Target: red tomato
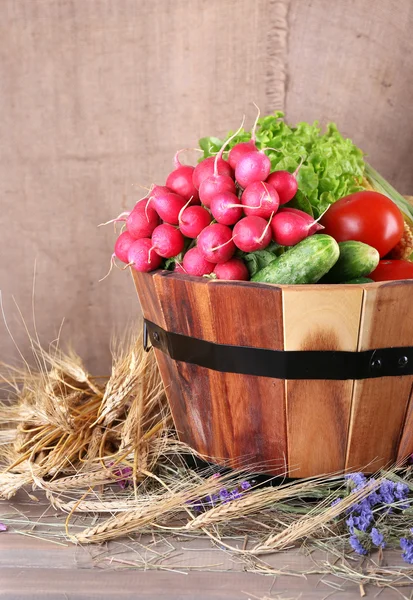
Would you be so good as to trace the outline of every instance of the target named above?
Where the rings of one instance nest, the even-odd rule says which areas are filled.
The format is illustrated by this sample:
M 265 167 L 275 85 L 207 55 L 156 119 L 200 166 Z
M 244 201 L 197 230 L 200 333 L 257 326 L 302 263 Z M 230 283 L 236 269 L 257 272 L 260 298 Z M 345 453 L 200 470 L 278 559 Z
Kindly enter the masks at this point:
M 405 260 L 382 260 L 377 267 L 368 277 L 377 282 L 382 281 L 413 279 L 413 262 Z
M 401 239 L 404 231 L 404 220 L 401 212 L 394 202 L 384 195 L 373 191 L 361 191 L 344 197 L 332 204 L 323 217 L 321 223 L 325 228 L 324 233 L 331 235 L 337 242 L 352 240 L 363 242 L 377 249 L 381 257 L 385 256 Z

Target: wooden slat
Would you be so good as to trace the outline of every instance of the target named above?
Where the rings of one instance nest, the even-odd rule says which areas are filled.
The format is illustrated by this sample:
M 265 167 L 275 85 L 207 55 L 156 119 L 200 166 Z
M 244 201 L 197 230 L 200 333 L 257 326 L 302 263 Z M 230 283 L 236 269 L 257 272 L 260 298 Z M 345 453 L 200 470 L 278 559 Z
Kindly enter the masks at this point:
M 210 371 L 188 363 L 173 362 L 176 373 L 176 384 L 180 387 L 183 401 L 178 403 L 172 398 L 170 403 L 175 425 L 180 439 L 188 444 L 207 457 L 225 458 L 227 454 L 223 446 L 224 438 L 217 432 L 217 428 L 222 422 L 214 425 L 214 414 L 208 400 L 208 392 L 211 387 Z M 164 328 L 168 331 L 210 340 L 214 339 L 207 289 L 207 280 L 199 278 L 178 277 L 164 272 L 154 276 L 155 287 L 165 319 Z M 225 391 L 214 387 L 223 402 L 225 397 Z
M 182 439 L 187 442 L 191 430 L 196 449 L 206 454 L 217 462 L 228 460 L 232 467 L 250 465 L 257 469 L 265 463 L 265 470 L 276 472 L 285 469 L 286 453 L 284 393 L 282 381 L 235 374 L 221 373 L 184 363 L 176 363 L 186 407 L 173 408 L 175 423 Z M 154 279 L 168 330 L 219 343 L 262 347 L 278 349 L 282 348 L 282 336 L 281 295 L 279 289 L 236 283 L 210 282 L 200 279 L 177 277 L 167 273 Z
M 346 440 L 349 422 L 353 381 L 299 380 L 288 380 L 286 384 L 287 398 L 287 430 L 289 465 L 292 476 L 303 477 L 342 470 L 345 463 Z M 363 291 L 359 288 L 348 286 L 343 294 L 343 288 L 320 286 L 319 289 L 299 287 L 283 288 L 284 326 L 284 350 L 336 350 L 355 351 L 357 346 Z
M 225 414 L 230 416 L 226 421 L 232 427 L 224 433 L 228 441 L 228 448 L 236 467 L 247 462 L 256 464 L 255 470 L 262 470 L 276 474 L 285 471 L 287 463 L 287 449 L 284 381 L 277 379 L 226 373 L 214 375 L 220 379 L 226 397 L 225 404 L 217 413 L 218 420 Z M 216 339 L 217 343 L 251 346 L 279 350 L 283 348 L 282 316 L 282 297 L 280 288 L 241 283 L 223 282 L 215 281 L 208 285 L 209 295 Z M 213 389 L 212 396 L 214 404 L 218 401 L 217 395 Z
M 163 328 L 166 328 L 166 323 L 160 302 L 155 287 L 155 278 L 159 275 L 155 274 L 148 274 L 132 271 L 134 281 L 141 306 L 143 316 Z M 176 364 L 166 355 L 162 351 L 154 350 L 157 362 L 165 388 L 167 397 L 170 404 L 173 418 L 175 412 L 185 411 L 185 404 L 176 366 Z M 189 434 L 186 442 L 192 445 L 196 442 L 194 441 Z
M 355 382 L 346 463 L 348 469 L 362 469 L 367 467 L 371 472 L 395 460 L 412 384 L 413 376 L 403 376 L 363 380 Z M 365 292 L 358 350 L 395 346 L 411 346 L 413 341 L 413 281 L 409 282 L 392 282 L 373 287 L 368 286 Z M 409 444 L 406 437 L 404 443 Z M 407 436 L 412 435 L 406 431 Z

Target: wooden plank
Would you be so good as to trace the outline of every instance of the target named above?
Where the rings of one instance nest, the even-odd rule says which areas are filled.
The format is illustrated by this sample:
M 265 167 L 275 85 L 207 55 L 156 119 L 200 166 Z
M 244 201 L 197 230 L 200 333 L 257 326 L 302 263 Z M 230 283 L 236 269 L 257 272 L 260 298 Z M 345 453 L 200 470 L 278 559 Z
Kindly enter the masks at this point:
M 320 576 L 308 575 L 301 577 L 272 577 L 251 573 L 235 571 L 220 572 L 190 571 L 178 564 L 174 572 L 156 572 L 150 571 L 143 573 L 141 569 L 134 569 L 127 565 L 117 571 L 104 572 L 100 569 L 89 570 L 67 569 L 50 569 L 4 568 L 1 573 L 2 597 L 11 600 L 90 600 L 122 598 L 122 600 L 189 600 L 246 600 L 258 597 L 271 599 L 304 598 L 308 600 L 325 600 L 330 588 L 340 586 L 340 600 L 355 600 L 361 596 L 358 584 L 345 582 L 324 576 L 320 583 Z M 383 595 L 386 600 L 400 600 L 400 593 L 409 593 L 409 587 L 405 586 L 394 590 L 387 589 Z M 366 593 L 377 594 L 377 588 L 365 585 Z M 295 568 L 298 559 L 287 563 L 284 569 Z M 218 552 L 213 558 L 213 564 L 219 563 L 222 553 Z M 308 571 L 314 570 L 313 564 L 307 559 Z M 286 558 L 292 558 L 292 553 L 287 553 Z
M 348 469 L 367 469 L 372 472 L 386 464 L 395 462 L 413 380 L 412 376 L 400 376 L 363 380 L 355 382 L 346 463 Z M 365 292 L 358 350 L 395 346 L 411 346 L 413 338 L 413 281 L 407 282 L 391 282 L 376 286 L 368 287 Z
M 287 430 L 289 465 L 292 476 L 304 477 L 343 470 L 345 462 L 346 443 L 350 412 L 353 381 L 302 380 L 288 380 L 286 384 L 287 402 Z M 363 291 L 359 288 L 348 286 L 344 292 L 342 287 L 323 286 L 308 288 L 298 286 L 283 288 L 284 334 L 284 350 L 334 350 L 355 351 L 357 346 Z
M 276 578 L 243 572 L 245 564 L 213 544 L 206 536 L 190 538 L 170 535 L 165 539 L 163 533 L 132 536 L 103 545 L 76 546 L 67 542 L 67 546 L 59 546 L 41 538 L 43 533 L 53 531 L 52 539 L 65 543 L 64 526 L 67 515 L 47 508 L 49 504 L 41 490 L 36 491 L 39 502 L 28 502 L 26 492 L 22 489 L 12 501 L 0 501 L 1 520 L 7 515 L 13 519 L 25 517 L 36 524 L 35 532 L 26 531 L 40 537 L 29 537 L 12 533 L 1 533 L 0 548 L 0 565 L 1 597 L 10 600 L 54 600 L 62 598 L 80 600 L 120 598 L 130 600 L 137 598 L 179 600 L 238 600 L 242 598 L 303 598 L 313 600 L 323 600 L 328 592 L 327 585 L 340 584 L 340 599 L 347 600 L 359 597 L 359 585 L 331 576 L 324 576 L 321 583 L 319 575 L 310 573 L 303 577 L 277 576 Z M 265 562 L 279 573 L 314 571 L 314 561 L 320 564 L 328 558 L 326 553 L 317 550 L 309 556 L 297 549 L 266 555 Z M 385 549 L 383 558 L 387 564 L 401 564 L 400 552 Z M 150 570 L 143 571 L 155 552 L 162 554 L 164 549 L 166 556 L 157 564 L 154 560 Z M 77 515 L 76 526 L 83 526 L 92 519 L 88 515 Z M 386 590 L 386 600 L 400 598 L 399 591 Z M 375 595 L 376 588 L 365 585 L 368 597 Z M 226 542 L 237 545 L 237 541 L 226 538 Z M 400 592 L 408 591 L 400 587 Z M 156 572 L 156 568 L 165 570 Z

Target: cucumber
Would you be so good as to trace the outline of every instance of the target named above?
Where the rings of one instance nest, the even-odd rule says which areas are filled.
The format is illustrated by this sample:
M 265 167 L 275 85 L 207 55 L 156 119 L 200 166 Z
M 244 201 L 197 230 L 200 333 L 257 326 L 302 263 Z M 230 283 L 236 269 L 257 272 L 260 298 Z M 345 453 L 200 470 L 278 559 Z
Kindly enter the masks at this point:
M 357 241 L 346 241 L 344 242 L 339 242 L 340 255 L 337 261 L 330 271 L 322 278 L 322 283 L 339 283 L 367 276 L 377 267 L 380 259 L 379 252 L 374 248 L 364 243 Z
M 349 284 L 355 284 L 372 283 L 373 281 L 372 279 L 364 277 L 360 277 L 347 281 L 346 281 L 342 283 Z
M 316 234 L 305 239 L 273 261 L 253 276 L 251 281 L 277 284 L 309 284 L 318 282 L 320 278 L 331 269 L 338 259 L 339 255 L 339 247 L 336 241 L 332 237 L 325 234 Z

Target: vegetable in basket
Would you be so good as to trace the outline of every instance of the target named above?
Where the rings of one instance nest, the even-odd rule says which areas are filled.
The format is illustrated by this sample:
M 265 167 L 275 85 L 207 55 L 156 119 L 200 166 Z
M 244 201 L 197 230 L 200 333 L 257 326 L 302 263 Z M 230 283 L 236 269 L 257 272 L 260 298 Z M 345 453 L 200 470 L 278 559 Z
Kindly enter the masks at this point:
M 203 156 L 195 167 L 180 163 L 181 149 L 175 154 L 174 167 L 164 185 L 153 185 L 146 197 L 138 201 L 131 212 L 121 214 L 114 222 L 125 221 L 127 229 L 119 237 L 113 256 L 137 270 L 146 272 L 162 267 L 179 273 L 220 279 L 247 280 L 287 284 L 356 281 L 369 275 L 377 266 L 378 258 L 413 258 L 413 207 L 364 160 L 363 152 L 340 134 L 335 124 L 329 124 L 323 133 L 317 123 L 299 123 L 293 128 L 285 122 L 283 112 L 278 112 L 262 118 L 258 116 L 250 133 L 241 127 L 224 141 L 211 137 L 199 140 Z

